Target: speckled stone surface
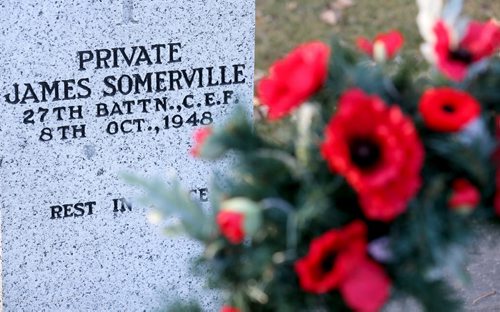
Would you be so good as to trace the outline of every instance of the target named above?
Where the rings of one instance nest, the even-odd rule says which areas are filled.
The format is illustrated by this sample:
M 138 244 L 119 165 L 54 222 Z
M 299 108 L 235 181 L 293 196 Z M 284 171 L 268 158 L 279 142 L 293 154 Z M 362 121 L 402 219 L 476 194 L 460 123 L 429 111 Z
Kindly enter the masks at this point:
M 237 98 L 251 110 L 253 89 L 254 1 L 248 0 L 134 0 L 87 0 L 71 1 L 49 0 L 1 0 L 0 5 L 0 133 L 0 198 L 1 216 L 3 311 L 149 311 L 157 309 L 177 297 L 198 299 L 208 311 L 218 304 L 218 294 L 203 290 L 203 280 L 189 275 L 189 259 L 201 249 L 191 241 L 166 238 L 145 219 L 146 208 L 132 201 L 140 195 L 140 190 L 128 185 L 118 177 L 121 172 L 131 172 L 145 177 L 162 176 L 175 172 L 188 190 L 206 189 L 211 165 L 192 159 L 189 154 L 192 132 L 203 123 L 221 124 L 234 106 L 232 99 Z M 127 199 L 132 207 L 122 204 L 121 198 Z
M 479 233 L 471 247 L 469 253 L 469 263 L 467 270 L 471 277 L 471 282 L 470 284 L 459 287 L 459 293 L 465 303 L 466 311 L 480 311 L 485 312 L 496 311 L 500 311 L 500 232 L 497 227 L 490 226 L 480 228 Z

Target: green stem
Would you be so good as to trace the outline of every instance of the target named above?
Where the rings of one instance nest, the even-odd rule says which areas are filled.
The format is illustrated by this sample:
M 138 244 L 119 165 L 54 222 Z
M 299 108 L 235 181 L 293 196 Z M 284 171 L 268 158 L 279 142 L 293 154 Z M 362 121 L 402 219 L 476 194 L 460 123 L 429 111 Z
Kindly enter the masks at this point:
M 296 258 L 297 245 L 298 241 L 297 230 L 297 215 L 295 210 L 293 206 L 289 203 L 282 199 L 278 198 L 267 198 L 260 203 L 265 210 L 270 209 L 277 209 L 281 211 L 286 214 L 287 218 L 287 254 L 292 258 Z

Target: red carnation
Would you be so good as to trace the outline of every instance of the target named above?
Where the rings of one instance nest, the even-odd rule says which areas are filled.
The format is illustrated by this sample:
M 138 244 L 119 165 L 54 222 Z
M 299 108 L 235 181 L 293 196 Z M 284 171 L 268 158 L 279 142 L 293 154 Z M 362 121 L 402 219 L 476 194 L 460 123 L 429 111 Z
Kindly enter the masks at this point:
M 334 229 L 313 240 L 308 253 L 305 257 L 298 260 L 295 264 L 295 270 L 299 278 L 301 288 L 305 291 L 317 294 L 324 294 L 336 290 L 340 290 L 349 306 L 360 311 L 376 311 L 387 301 L 389 294 L 390 282 L 384 271 L 367 256 L 366 250 L 367 246 L 366 237 L 366 225 L 358 220 L 341 229 Z M 374 291 L 374 296 L 365 296 L 368 290 Z
M 239 312 L 241 311 L 237 308 L 229 306 L 223 306 L 221 310 L 221 312 Z
M 367 218 L 386 222 L 391 221 L 406 210 L 407 204 L 417 192 L 421 184 L 420 172 L 423 165 L 424 152 L 423 147 L 411 119 L 403 115 L 399 107 L 395 106 L 388 107 L 378 96 L 370 96 L 357 89 L 346 92 L 339 101 L 338 111 L 328 124 L 321 150 L 323 156 L 327 161 L 331 170 L 344 176 L 353 188 L 357 191 L 362 209 Z
M 196 131 L 195 132 L 193 137 L 194 137 L 195 146 L 193 147 L 191 151 L 191 155 L 195 157 L 199 157 L 201 154 L 202 149 L 204 144 L 206 140 L 213 132 L 212 128 L 208 127 L 204 127 L 206 128 L 201 128 Z
M 218 225 L 221 232 L 231 243 L 235 244 L 239 244 L 243 242 L 245 237 L 244 228 L 244 214 L 240 212 L 231 211 L 227 211 L 223 210 L 218 213 L 216 218 L 216 222 Z
M 463 91 L 447 87 L 428 89 L 423 95 L 419 104 L 419 109 L 426 125 L 429 129 L 442 132 L 456 132 L 461 130 L 480 115 L 481 107 L 479 103 L 470 95 Z
M 268 77 L 262 79 L 258 86 L 258 91 L 259 97 L 263 104 L 269 107 L 269 113 L 268 118 L 272 120 L 279 119 L 290 112 L 304 102 L 320 89 L 325 82 L 327 77 L 330 48 L 322 42 L 312 42 L 300 46 L 284 58 L 275 62 L 272 66 Z
M 459 210 L 470 211 L 474 209 L 479 205 L 480 201 L 480 194 L 477 188 L 473 185 L 466 179 L 458 179 L 453 182 L 452 187 L 452 194 L 448 202 L 449 207 L 455 210 Z
M 373 261 L 365 260 L 342 284 L 340 290 L 345 301 L 354 311 L 365 312 L 372 312 L 379 311 L 382 306 L 386 303 L 390 295 L 390 288 L 391 282 L 381 267 Z
M 470 22 L 465 35 L 458 44 L 454 44 L 452 35 L 450 30 L 444 21 L 438 21 L 434 27 L 434 32 L 436 39 L 434 47 L 434 52 L 436 56 L 437 65 L 444 74 L 449 78 L 453 80 L 460 81 L 464 79 L 467 74 L 469 68 L 472 64 L 490 56 L 496 52 L 500 46 L 500 26 L 493 20 L 485 23 L 474 21 Z
M 358 48 L 373 58 L 378 61 L 383 61 L 394 58 L 403 45 L 404 43 L 404 38 L 400 32 L 396 30 L 393 30 L 386 33 L 382 33 L 377 35 L 373 41 L 363 37 L 358 38 L 356 42 Z

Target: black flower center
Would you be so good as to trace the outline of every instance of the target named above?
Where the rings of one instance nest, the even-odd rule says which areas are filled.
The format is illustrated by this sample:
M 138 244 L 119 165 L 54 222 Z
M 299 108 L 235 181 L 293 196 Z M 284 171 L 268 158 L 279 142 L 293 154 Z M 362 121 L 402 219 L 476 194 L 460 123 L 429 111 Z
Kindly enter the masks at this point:
M 473 62 L 473 57 L 472 53 L 467 50 L 463 48 L 458 48 L 458 49 L 450 51 L 449 54 L 450 59 L 456 61 L 469 65 Z
M 322 260 L 321 265 L 322 272 L 325 274 L 329 272 L 333 269 L 335 262 L 336 258 L 336 254 L 332 253 L 330 253 Z
M 443 110 L 445 111 L 443 112 L 449 113 L 451 114 L 455 112 L 455 107 L 451 104 L 446 104 L 442 106 Z
M 367 139 L 356 139 L 351 142 L 350 147 L 350 153 L 352 162 L 357 166 L 362 169 L 369 169 L 375 166 L 378 162 L 380 160 L 381 154 L 379 146 L 371 140 Z

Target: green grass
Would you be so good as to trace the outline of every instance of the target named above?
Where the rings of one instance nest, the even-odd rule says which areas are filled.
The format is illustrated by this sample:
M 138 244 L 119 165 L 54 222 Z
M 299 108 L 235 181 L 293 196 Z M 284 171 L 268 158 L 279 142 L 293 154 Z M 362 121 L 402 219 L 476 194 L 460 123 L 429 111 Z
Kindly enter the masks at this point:
M 337 25 L 333 26 L 328 25 L 320 20 L 319 16 L 333 0 L 257 0 L 256 68 L 264 71 L 276 59 L 284 55 L 299 43 L 315 39 L 319 39 L 327 41 L 335 34 L 339 34 L 346 42 L 353 42 L 355 38 L 362 35 L 371 37 L 380 32 L 395 28 L 403 32 L 407 40 L 404 54 L 416 54 L 420 41 L 415 20 L 417 12 L 416 0 L 353 0 L 355 5 L 343 11 L 343 17 Z M 465 0 L 466 6 L 465 13 L 469 16 L 482 20 L 494 17 L 500 18 L 500 1 L 492 0 Z M 292 10 L 287 8 L 290 2 L 294 2 L 298 5 Z

